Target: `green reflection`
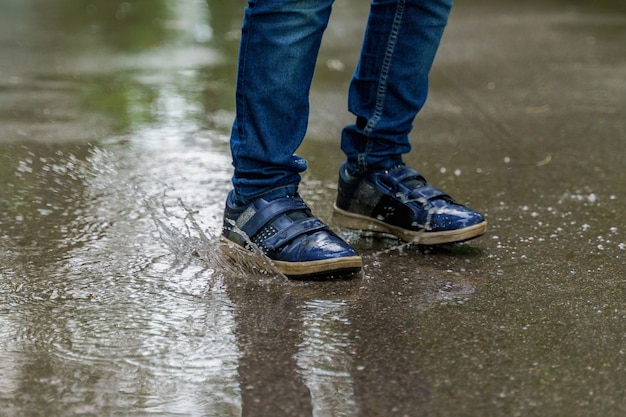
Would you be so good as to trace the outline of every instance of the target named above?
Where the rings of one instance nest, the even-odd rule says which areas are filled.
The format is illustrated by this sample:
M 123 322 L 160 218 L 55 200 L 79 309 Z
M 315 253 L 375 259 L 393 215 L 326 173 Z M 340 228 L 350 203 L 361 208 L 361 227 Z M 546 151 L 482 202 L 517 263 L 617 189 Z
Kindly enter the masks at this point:
M 95 77 L 83 80 L 82 91 L 85 105 L 89 108 L 105 115 L 111 120 L 113 131 L 124 131 L 134 126 L 150 123 L 155 120 L 151 111 L 152 104 L 159 94 L 154 88 L 134 81 L 129 76 L 105 77 Z
M 233 95 L 240 26 L 245 1 L 224 2 L 216 0 L 185 1 L 151 0 L 119 1 L 91 0 L 61 0 L 60 7 L 55 7 L 52 14 L 43 4 L 38 13 L 49 22 L 54 21 L 54 31 L 71 32 L 74 41 L 82 45 L 79 54 L 86 58 L 104 46 L 111 48 L 106 53 L 111 54 L 110 68 L 101 74 L 91 74 L 83 71 L 72 74 L 72 81 L 78 81 L 85 108 L 106 116 L 113 132 L 121 132 L 149 124 L 161 122 L 172 117 L 168 112 L 168 105 L 181 98 L 186 103 L 173 110 L 185 109 L 185 121 L 207 127 L 207 114 L 233 109 Z M 196 57 L 204 54 L 202 48 L 219 52 L 220 60 L 198 64 Z M 131 56 L 140 52 L 146 64 L 131 68 L 116 68 L 119 62 L 123 67 L 129 64 Z M 212 35 L 205 39 L 198 39 L 198 28 L 208 31 Z M 191 61 L 185 63 L 187 56 Z M 116 50 L 124 54 L 117 55 Z
M 56 16 L 59 24 L 69 32 L 75 33 L 77 31 L 90 32 L 96 35 L 106 44 L 112 47 L 123 50 L 139 50 L 159 45 L 172 35 L 172 30 L 168 29 L 167 22 L 171 17 L 172 11 L 167 0 L 138 0 L 122 1 L 100 0 L 60 0 Z

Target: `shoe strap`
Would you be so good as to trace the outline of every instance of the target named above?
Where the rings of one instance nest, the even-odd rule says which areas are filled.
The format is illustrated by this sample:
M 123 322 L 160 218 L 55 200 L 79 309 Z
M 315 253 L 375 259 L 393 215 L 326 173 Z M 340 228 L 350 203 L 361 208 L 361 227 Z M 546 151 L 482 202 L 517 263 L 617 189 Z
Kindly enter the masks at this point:
M 291 224 L 282 229 L 274 235 L 270 237 L 263 242 L 263 246 L 270 250 L 276 249 L 284 245 L 299 236 L 313 232 L 327 229 L 327 226 L 320 220 L 314 217 L 309 217 L 296 220 Z
M 422 187 L 418 187 L 410 190 L 408 194 L 408 198 L 415 201 L 420 202 L 426 202 L 431 201 L 437 199 L 446 199 L 451 200 L 451 197 L 441 190 L 435 187 L 428 185 Z
M 406 196 L 407 199 L 419 202 L 426 206 L 428 202 L 435 200 L 442 199 L 452 201 L 451 197 L 441 190 L 428 184 L 426 180 L 418 171 L 406 166 L 401 166 L 380 176 L 383 183 L 391 189 L 399 191 Z M 416 187 L 407 186 L 404 182 L 410 180 L 418 180 L 423 185 Z
M 415 170 L 406 166 L 402 166 L 395 169 L 380 175 L 381 180 L 388 186 L 392 188 L 395 188 L 404 181 L 414 179 L 426 184 L 427 182 L 425 178 L 421 174 Z
M 278 216 L 287 212 L 299 210 L 308 210 L 308 207 L 300 197 L 289 197 L 287 198 L 280 198 L 273 200 L 261 207 L 242 225 L 237 225 L 247 236 L 252 237 L 267 224 L 273 220 Z

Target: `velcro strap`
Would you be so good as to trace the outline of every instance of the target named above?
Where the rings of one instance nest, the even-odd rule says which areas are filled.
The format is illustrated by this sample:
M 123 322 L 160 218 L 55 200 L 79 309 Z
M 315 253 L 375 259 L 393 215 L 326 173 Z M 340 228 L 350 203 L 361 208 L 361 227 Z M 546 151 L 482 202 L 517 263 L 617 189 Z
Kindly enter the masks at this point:
M 326 229 L 328 227 L 320 220 L 313 217 L 305 218 L 297 220 L 274 235 L 270 237 L 263 242 L 264 246 L 271 250 L 276 249 L 299 236 L 305 234 L 312 232 Z
M 420 200 L 431 201 L 435 199 L 442 198 L 451 198 L 441 190 L 435 187 L 428 185 L 412 189 L 408 197 L 412 200 L 416 200 L 419 202 Z
M 426 183 L 424 177 L 415 170 L 411 168 L 406 166 L 401 167 L 397 168 L 383 176 L 384 182 L 394 188 L 400 183 L 406 180 L 412 179 L 416 179 L 422 181 Z
M 280 198 L 271 201 L 254 214 L 245 224 L 238 227 L 248 236 L 252 237 L 265 225 L 281 214 L 291 211 L 309 209 L 301 198 Z

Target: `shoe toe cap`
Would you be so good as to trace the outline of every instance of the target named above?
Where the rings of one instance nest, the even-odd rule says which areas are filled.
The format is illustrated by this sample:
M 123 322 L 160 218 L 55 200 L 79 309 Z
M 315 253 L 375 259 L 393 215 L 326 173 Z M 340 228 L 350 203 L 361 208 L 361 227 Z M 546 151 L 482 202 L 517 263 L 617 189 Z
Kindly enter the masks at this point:
M 358 256 L 358 252 L 340 238 L 329 232 L 325 231 L 321 231 L 301 239 L 296 239 L 284 248 L 277 259 L 291 262 L 304 262 Z
M 437 208 L 433 211 L 429 227 L 430 231 L 442 231 L 463 229 L 477 225 L 485 221 L 484 217 L 481 214 L 463 206 L 454 204 L 455 205 L 447 205 L 443 207 Z

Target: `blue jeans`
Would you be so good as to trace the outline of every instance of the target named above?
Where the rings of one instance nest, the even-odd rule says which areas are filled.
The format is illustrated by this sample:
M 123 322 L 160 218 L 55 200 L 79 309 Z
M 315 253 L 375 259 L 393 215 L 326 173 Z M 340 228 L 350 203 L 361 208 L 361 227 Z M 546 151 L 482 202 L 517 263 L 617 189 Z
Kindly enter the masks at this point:
M 329 19 L 333 0 L 250 0 L 245 12 L 240 50 L 236 97 L 236 115 L 230 143 L 235 171 L 233 179 L 235 201 L 243 203 L 261 195 L 271 198 L 296 193 L 301 174 L 307 167 L 306 160 L 294 154 L 306 134 L 309 111 L 309 92 L 322 36 Z M 373 0 L 359 62 L 349 89 L 348 108 L 356 117 L 355 123 L 344 128 L 341 139 L 341 148 L 346 155 L 350 174 L 357 175 L 375 169 L 387 169 L 399 164 L 411 148 L 408 137 L 415 117 L 425 102 L 428 89 L 428 75 L 452 6 L 452 0 Z

